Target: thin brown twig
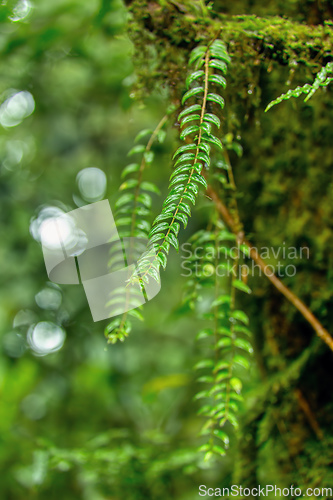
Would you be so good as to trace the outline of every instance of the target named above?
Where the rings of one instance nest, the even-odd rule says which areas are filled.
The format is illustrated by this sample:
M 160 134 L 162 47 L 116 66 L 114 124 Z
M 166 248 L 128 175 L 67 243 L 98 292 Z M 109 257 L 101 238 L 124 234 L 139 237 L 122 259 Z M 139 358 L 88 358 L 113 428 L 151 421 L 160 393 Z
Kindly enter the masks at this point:
M 234 219 L 225 205 L 221 200 L 215 190 L 209 185 L 207 189 L 208 196 L 213 200 L 224 221 L 229 228 L 237 237 L 239 243 L 247 246 L 249 250 L 249 254 L 253 261 L 256 262 L 265 275 L 280 293 L 282 293 L 287 299 L 303 316 L 306 320 L 313 328 L 320 339 L 333 351 L 333 339 L 329 333 L 300 298 L 295 295 L 272 271 L 270 266 L 268 266 L 257 250 L 245 237 L 243 231 L 239 232 L 239 226 Z
M 323 440 L 324 437 L 323 432 L 320 427 L 318 422 L 311 408 L 309 403 L 302 392 L 299 388 L 295 388 L 295 395 L 298 401 L 299 405 L 304 413 L 312 429 L 316 435 L 319 440 Z

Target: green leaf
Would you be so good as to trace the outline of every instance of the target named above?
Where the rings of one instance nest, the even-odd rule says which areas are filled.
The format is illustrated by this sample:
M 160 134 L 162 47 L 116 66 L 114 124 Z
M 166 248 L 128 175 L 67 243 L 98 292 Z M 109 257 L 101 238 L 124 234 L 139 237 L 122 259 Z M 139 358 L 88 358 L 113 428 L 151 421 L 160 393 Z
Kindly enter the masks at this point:
M 213 432 L 216 437 L 217 437 L 223 442 L 227 445 L 229 444 L 229 439 L 228 435 L 224 432 L 218 429 L 215 429 Z
M 229 368 L 229 363 L 228 363 L 225 361 L 219 361 L 216 365 L 214 371 L 215 372 L 219 372 L 217 371 L 223 370 L 227 368 Z
M 227 65 L 222 61 L 218 59 L 212 59 L 209 63 L 209 67 L 210 67 L 221 70 L 225 75 L 227 72 Z
M 171 195 L 169 194 L 163 204 L 163 209 L 166 208 L 164 209 L 170 210 L 169 206 L 171 206 L 174 204 L 171 202 L 177 201 L 178 203 L 180 197 L 179 193 L 176 193 Z M 182 191 L 184 190 L 184 186 L 180 185 L 178 186 L 182 186 L 181 192 Z
M 232 285 L 237 289 L 249 294 L 253 293 L 252 292 L 251 290 L 246 284 L 241 281 L 236 279 L 232 281 Z
M 185 139 L 185 137 L 191 134 L 195 133 L 199 131 L 199 126 L 195 125 L 194 125 L 186 128 L 182 131 L 180 135 L 180 139 Z
M 199 146 L 199 149 L 203 151 L 208 155 L 210 155 L 210 145 L 208 144 L 204 144 L 206 143 L 201 142 Z
M 199 70 L 192 73 L 187 77 L 186 82 L 186 88 L 189 88 L 192 83 L 199 78 L 200 78 L 205 75 L 203 70 Z
M 149 276 L 150 276 L 158 283 L 160 283 L 160 277 L 159 273 L 154 267 L 150 267 L 148 271 Z
M 189 60 L 189 65 L 191 65 L 199 59 L 203 57 L 205 55 L 207 48 L 208 47 L 202 46 L 196 46 L 192 51 Z
M 155 225 L 156 224 L 161 221 L 165 221 L 173 217 L 173 213 L 171 211 L 169 212 L 162 213 L 156 217 L 153 224 Z
M 161 247 L 162 250 L 166 252 L 167 255 L 168 253 L 170 248 L 170 244 L 166 241 L 164 241 Z
M 159 252 L 157 255 L 157 257 L 159 260 L 164 270 L 166 267 L 167 263 L 167 259 L 166 255 L 162 252 Z
M 180 203 L 179 206 L 180 210 L 181 210 L 187 214 L 189 216 L 191 216 L 191 211 L 189 206 L 185 203 Z
M 191 164 L 184 164 L 186 165 L 181 165 L 176 168 L 172 173 L 170 177 L 170 181 L 176 176 L 183 173 L 187 171 L 191 171 L 193 167 Z
M 218 85 L 220 85 L 224 88 L 226 88 L 227 83 L 225 78 L 220 75 L 214 74 L 215 75 L 210 75 L 208 79 L 209 82 L 214 83 Z
M 197 451 L 200 453 L 201 452 L 205 452 L 209 450 L 210 448 L 211 447 L 207 444 L 203 444 L 205 445 L 201 445 L 198 449 Z M 205 407 L 202 408 L 206 408 L 207 404 Z M 200 409 L 199 411 L 201 411 Z M 199 415 L 199 412 L 198 413 Z
M 197 87 L 195 87 L 187 91 L 184 95 L 182 99 L 182 104 L 184 104 L 186 100 L 190 98 L 198 95 L 204 92 L 204 88 L 201 86 Z
M 128 156 L 131 156 L 138 153 L 143 153 L 145 151 L 146 147 L 147 146 L 141 145 L 136 145 L 138 146 L 134 146 L 128 153 Z
M 246 325 L 250 324 L 249 323 L 249 319 L 248 317 L 243 311 L 239 310 L 234 310 L 231 316 L 231 318 L 237 319 L 236 320 L 240 321 Z
M 152 228 L 149 234 L 149 238 L 150 238 L 155 234 L 159 232 L 163 232 L 165 230 L 169 228 L 169 224 L 167 222 L 163 222 L 158 224 Z
M 140 193 L 138 197 L 137 196 L 137 200 L 140 204 L 141 202 L 145 207 L 150 208 L 151 208 L 152 201 L 151 196 L 146 193 Z
M 205 113 L 203 119 L 208 122 L 215 124 L 219 129 L 220 127 L 220 120 L 216 115 L 208 113 Z
M 252 334 L 250 330 L 246 327 L 242 325 L 236 324 L 233 327 L 233 328 L 236 333 L 240 333 L 250 336 L 248 337 L 252 337 Z
M 172 160 L 174 160 L 177 155 L 189 151 L 194 150 L 196 149 L 196 145 L 193 143 L 191 144 L 184 145 L 178 148 L 173 156 Z
M 238 142 L 233 142 L 231 148 L 234 150 L 238 157 L 242 157 L 243 153 L 243 149 L 241 145 L 242 144 L 236 143 Z
M 105 335 L 109 334 L 110 333 L 117 328 L 119 328 L 121 321 L 121 319 L 119 318 L 117 318 L 113 320 L 106 326 L 104 331 Z
M 199 183 L 207 189 L 208 185 L 206 180 L 202 175 L 195 173 L 194 173 L 192 177 L 192 179 Z
M 226 50 L 226 48 L 222 41 L 218 40 L 216 40 L 212 45 L 210 49 L 211 55 L 222 60 L 227 64 L 231 63 L 231 59 Z
M 226 327 L 224 326 L 220 326 L 218 329 L 218 333 L 222 335 L 229 336 L 227 337 L 232 337 L 233 335 L 232 331 Z
M 186 116 L 182 119 L 180 124 L 182 128 L 186 123 L 193 121 L 201 120 L 200 119 L 200 115 L 196 114 L 191 114 Z
M 180 121 L 182 117 L 186 115 L 197 111 L 201 111 L 201 107 L 200 104 L 194 104 L 184 109 L 178 116 L 178 121 Z
M 213 377 L 209 376 L 203 376 L 198 378 L 198 382 L 203 383 L 213 383 L 214 381 Z
M 178 253 L 179 249 L 179 245 L 178 241 L 176 237 L 173 233 L 169 233 L 166 237 L 166 241 L 170 243 L 177 251 Z
M 115 205 L 116 209 L 117 209 L 125 205 L 134 200 L 134 194 L 132 193 L 125 193 L 116 201 Z
M 179 232 L 180 228 L 180 224 L 179 223 L 174 221 L 171 225 L 170 228 L 174 233 L 177 236 Z
M 187 189 L 193 191 L 195 195 L 197 195 L 199 190 L 198 186 L 196 186 L 198 185 L 194 183 L 190 183 L 187 185 Z
M 189 175 L 185 174 L 183 174 L 176 176 L 171 182 L 170 181 L 169 188 L 173 186 L 178 183 L 182 182 L 189 179 Z
M 206 134 L 203 136 L 203 140 L 204 140 L 215 145 L 216 146 L 221 150 L 223 149 L 223 147 L 221 142 L 218 138 L 211 134 Z
M 139 142 L 141 139 L 148 135 L 152 135 L 153 134 L 153 130 L 149 129 L 144 129 L 138 133 L 134 140 L 135 143 Z
M 181 196 L 185 199 L 189 199 L 193 204 L 194 206 L 196 202 L 196 199 L 193 193 L 188 191 Z
M 156 185 L 150 182 L 145 181 L 141 183 L 141 189 L 145 191 L 149 191 L 157 194 L 160 195 L 160 191 Z
M 236 355 L 235 355 L 233 359 L 234 363 L 239 365 L 246 369 L 248 369 L 250 368 L 250 364 L 249 361 L 243 356 L 238 354 Z
M 116 222 L 117 227 L 120 226 L 131 225 L 132 220 L 131 217 L 121 217 L 123 218 L 118 218 Z
M 141 320 L 139 321 L 144 321 L 144 318 L 140 311 L 137 310 L 137 309 L 133 309 L 129 311 L 128 310 L 128 315 L 129 315 L 135 318 Z
M 159 130 L 157 134 L 157 138 L 159 143 L 163 143 L 165 139 L 167 134 L 165 130 Z
M 217 348 L 223 348 L 231 346 L 232 342 L 230 338 L 226 337 L 220 339 L 217 344 L 216 343 Z
M 236 377 L 232 377 L 230 380 L 230 383 L 232 387 L 235 391 L 236 393 L 240 393 L 242 389 L 242 383 L 240 379 Z
M 210 165 L 210 159 L 208 155 L 204 152 L 200 151 L 199 152 L 197 155 L 197 159 L 202 161 L 203 162 L 208 166 Z
M 235 342 L 235 346 L 246 351 L 251 354 L 253 353 L 253 349 L 249 341 L 245 340 L 246 339 L 236 338 L 234 344 Z
M 213 455 L 214 454 L 210 451 L 208 451 L 205 455 L 203 460 L 205 461 L 203 462 L 208 462 L 212 459 Z
M 206 360 L 202 360 L 197 363 L 194 367 L 195 370 L 197 370 L 205 368 L 211 368 L 215 365 L 214 364 L 213 360 L 208 359 Z
M 211 102 L 215 102 L 215 103 L 219 104 L 222 109 L 224 108 L 224 99 L 219 95 L 215 93 L 209 93 L 207 96 L 207 101 Z
M 196 400 L 204 398 L 208 398 L 209 396 L 209 391 L 202 391 L 198 393 L 197 393 L 194 398 Z
M 216 377 L 216 382 L 218 383 L 229 378 L 230 374 L 228 369 L 224 369 L 226 370 L 221 370 L 217 376 Z
M 154 153 L 151 151 L 145 151 L 144 154 L 144 158 L 146 163 L 149 164 L 153 162 L 154 158 Z
M 141 229 L 142 230 L 147 232 L 148 233 L 150 229 L 150 225 L 147 220 L 139 219 L 137 218 L 136 222 L 137 228 Z
M 138 180 L 136 179 L 130 179 L 121 184 L 121 187 L 120 185 L 119 190 L 124 190 L 131 189 L 137 186 L 138 184 Z
M 238 427 L 239 429 L 239 425 L 237 420 L 235 416 L 230 412 L 228 414 L 228 419 L 229 421 L 237 431 Z M 221 426 L 221 423 L 220 424 Z
M 211 305 L 211 307 L 220 306 L 218 305 L 226 304 L 230 304 L 231 300 L 231 296 L 229 295 L 221 295 L 215 299 Z
M 204 122 L 200 125 L 201 131 L 202 129 L 205 133 L 210 134 L 211 130 L 211 124 L 206 122 Z
M 187 161 L 191 161 L 195 158 L 195 154 L 193 153 L 183 153 L 178 159 L 175 163 L 175 167 L 179 164 Z
M 226 455 L 226 451 L 221 447 L 216 445 L 214 445 L 212 449 L 215 453 L 221 455 L 219 456 L 224 456 Z
M 182 213 L 178 212 L 174 217 L 176 219 L 182 222 L 184 227 L 185 229 L 186 227 L 188 222 L 188 218 L 187 215 L 186 215 Z
M 127 175 L 131 173 L 136 172 L 139 170 L 140 166 L 138 163 L 134 163 L 127 165 L 124 169 L 121 174 L 121 178 L 123 178 Z
M 160 240 L 165 238 L 165 237 L 164 233 L 156 233 L 158 234 L 154 234 L 150 239 L 149 237 L 149 242 L 152 243 L 153 243 Z
M 197 340 L 201 340 L 212 336 L 213 334 L 213 330 L 211 328 L 207 328 L 202 330 L 197 334 L 196 339 Z

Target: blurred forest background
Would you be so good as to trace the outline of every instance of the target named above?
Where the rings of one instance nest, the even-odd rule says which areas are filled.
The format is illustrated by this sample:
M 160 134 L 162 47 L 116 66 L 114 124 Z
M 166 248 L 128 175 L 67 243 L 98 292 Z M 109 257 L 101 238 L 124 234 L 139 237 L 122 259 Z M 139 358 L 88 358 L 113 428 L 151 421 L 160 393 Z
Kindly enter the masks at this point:
M 203 465 L 196 449 L 201 422 L 193 396 L 198 389 L 192 367 L 202 356 L 195 338 L 198 329 L 195 315 L 185 314 L 180 303 L 186 278 L 181 275 L 181 256 L 172 251 L 159 295 L 144 307 L 145 322 L 136 321 L 128 340 L 108 346 L 103 332 L 107 322 L 93 323 L 82 286 L 58 286 L 49 283 L 38 238 L 38 216 L 53 207 L 67 211 L 103 196 L 114 206 L 128 153 L 139 130 L 156 126 L 170 104 L 177 105 L 183 92 L 188 52 L 209 34 L 211 23 L 220 25 L 233 60 L 229 73 L 223 134 L 231 134 L 243 148 L 230 152 L 239 193 L 239 210 L 247 233 L 256 246 L 307 246 L 311 258 L 296 260 L 297 274 L 283 281 L 301 297 L 328 330 L 333 327 L 333 260 L 332 101 L 331 90 L 319 91 L 305 104 L 302 99 L 284 102 L 264 115 L 265 106 L 284 91 L 312 81 L 319 68 L 332 58 L 333 2 L 311 0 L 212 2 L 211 20 L 202 18 L 199 2 L 135 1 L 126 6 L 119 0 L 4 0 L 0 7 L 0 197 L 1 285 L 0 297 L 1 341 L 0 386 L 0 498 L 8 500 L 45 499 L 119 500 L 167 499 L 188 500 L 198 497 L 198 485 L 222 486 L 266 484 L 333 487 L 332 354 L 295 309 L 262 277 L 249 277 L 253 294 L 241 299 L 250 321 L 255 351 L 252 369 L 245 382 L 241 429 L 232 439 L 227 455 L 210 468 Z M 166 195 L 177 131 L 169 126 L 165 142 L 157 147 L 155 164 L 147 174 Z M 183 241 L 202 225 L 207 199 L 202 195 L 189 225 L 181 237 Z M 155 194 L 153 211 L 158 215 L 162 202 Z M 38 323 L 39 334 L 33 343 L 31 333 Z M 87 178 L 81 170 L 94 167 Z

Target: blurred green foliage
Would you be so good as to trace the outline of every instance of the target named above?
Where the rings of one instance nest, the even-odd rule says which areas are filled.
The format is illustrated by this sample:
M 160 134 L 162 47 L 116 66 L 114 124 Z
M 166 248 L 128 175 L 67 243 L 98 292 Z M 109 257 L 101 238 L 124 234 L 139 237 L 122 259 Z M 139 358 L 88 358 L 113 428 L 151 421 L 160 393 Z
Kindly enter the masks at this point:
M 126 343 L 107 346 L 103 333 L 105 323 L 93 323 L 81 286 L 61 286 L 61 307 L 41 309 L 34 298 L 42 290 L 56 290 L 48 283 L 41 248 L 29 232 L 31 221 L 45 205 L 71 210 L 82 202 L 75 178 L 83 168 L 96 167 L 107 173 L 107 197 L 114 206 L 122 170 L 128 162 L 126 156 L 139 129 L 154 128 L 171 102 L 176 105 L 184 86 L 187 54 L 197 43 L 210 36 L 220 26 L 235 62 L 228 83 L 223 128 L 231 141 L 242 142 L 243 156 L 230 152 L 238 187 L 240 212 L 246 231 L 257 246 L 308 246 L 311 258 L 297 261 L 297 275 L 284 281 L 303 298 L 327 328 L 333 325 L 332 182 L 332 91 L 319 92 L 308 102 L 286 102 L 264 115 L 266 104 L 291 87 L 313 81 L 313 75 L 328 58 L 332 47 L 331 2 L 214 2 L 213 20 L 203 19 L 194 3 L 132 1 L 130 14 L 120 1 L 14 1 L 1 2 L 0 11 L 0 106 L 0 180 L 1 293 L 0 436 L 1 498 L 12 500 L 32 498 L 101 500 L 132 499 L 197 499 L 199 484 L 227 486 L 237 481 L 244 486 L 262 483 L 332 486 L 331 355 L 313 336 L 311 329 L 293 308 L 262 278 L 250 278 L 252 296 L 242 298 L 254 332 L 256 363 L 244 388 L 246 399 L 238 442 L 234 436 L 228 453 L 215 468 L 205 469 L 195 451 L 201 423 L 193 397 L 198 388 L 191 368 L 203 356 L 194 340 L 200 325 L 194 315 L 187 315 L 179 302 L 186 279 L 180 275 L 181 257 L 172 254 L 159 296 L 145 306 L 145 323 L 136 323 Z M 67 335 L 60 351 L 40 357 L 33 353 L 26 341 L 30 326 L 41 321 L 60 324 Z M 155 165 L 149 168 L 149 177 L 166 195 L 172 151 L 177 147 L 174 130 L 169 129 L 165 143 L 157 148 Z M 182 240 L 206 222 L 207 200 L 203 195 Z M 325 438 L 320 442 L 294 391 L 300 387 Z M 259 20 L 254 15 L 286 15 L 290 17 Z M 226 18 L 230 14 L 252 14 L 244 19 Z M 161 202 L 156 196 L 154 211 L 159 214 Z

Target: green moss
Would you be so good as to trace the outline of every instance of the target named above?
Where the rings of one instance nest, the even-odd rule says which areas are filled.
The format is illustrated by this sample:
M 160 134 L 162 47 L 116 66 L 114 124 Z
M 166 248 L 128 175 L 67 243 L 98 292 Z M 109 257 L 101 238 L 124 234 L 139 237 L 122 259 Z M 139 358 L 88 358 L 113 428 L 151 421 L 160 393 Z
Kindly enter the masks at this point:
M 329 20 L 324 25 L 312 26 L 276 16 L 265 18 L 260 18 L 254 15 L 230 16 L 221 14 L 213 19 L 208 20 L 186 3 L 181 11 L 173 2 L 150 2 L 146 0 L 135 0 L 130 7 L 132 16 L 129 26 L 129 32 L 134 44 L 135 52 L 134 60 L 137 68 L 139 97 L 158 88 L 162 85 L 166 85 L 170 88 L 172 96 L 176 99 L 182 89 L 186 58 L 195 45 L 208 42 L 220 32 L 220 36 L 227 44 L 229 53 L 232 57 L 233 77 L 238 88 L 245 88 L 253 82 L 255 87 L 257 83 L 255 77 L 256 67 L 264 65 L 270 69 L 273 62 L 289 67 L 294 71 L 296 63 L 304 66 L 313 74 L 331 58 L 331 48 L 333 44 L 333 27 Z

